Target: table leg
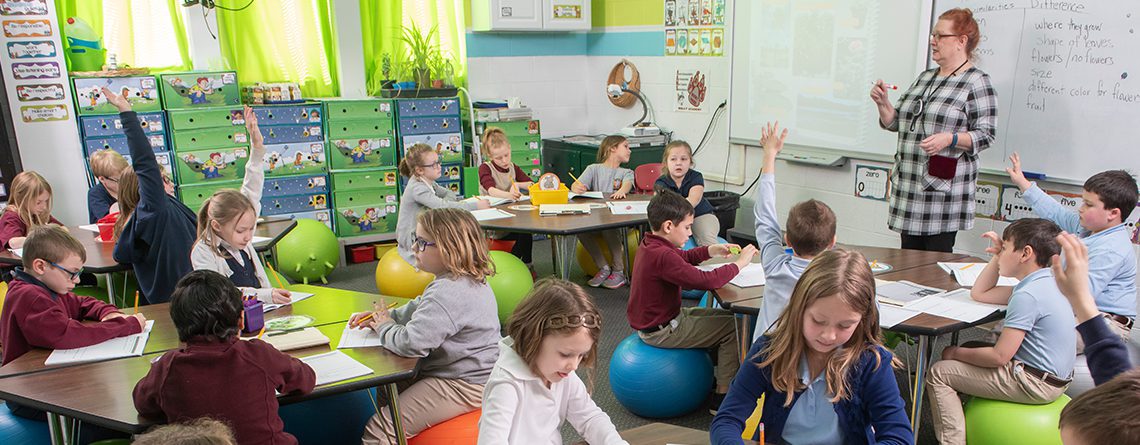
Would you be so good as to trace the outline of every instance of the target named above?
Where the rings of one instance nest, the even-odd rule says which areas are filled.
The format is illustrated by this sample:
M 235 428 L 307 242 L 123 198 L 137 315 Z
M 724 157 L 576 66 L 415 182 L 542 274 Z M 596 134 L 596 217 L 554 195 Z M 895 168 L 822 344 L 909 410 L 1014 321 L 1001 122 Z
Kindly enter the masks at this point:
M 575 236 L 559 235 L 552 236 L 552 244 L 557 246 L 557 250 L 558 264 L 556 264 L 557 272 L 560 278 L 566 280 L 570 280 L 571 270 L 571 266 L 576 252 L 574 243 L 578 240 Z
M 395 435 L 400 445 L 407 445 L 407 440 L 402 423 L 402 421 L 399 410 L 398 389 L 396 383 L 391 383 L 386 385 L 385 384 L 389 402 L 388 410 L 389 408 L 392 419 L 392 423 Z
M 113 272 L 105 274 L 108 295 L 108 299 L 110 304 L 117 307 L 121 307 L 116 302 L 114 281 L 113 277 L 114 273 Z
M 912 397 L 912 430 L 915 437 L 919 435 L 919 428 L 921 424 L 921 415 L 924 392 L 924 384 L 925 376 L 931 362 L 930 356 L 933 354 L 933 339 L 929 336 L 923 335 L 918 337 L 918 355 L 916 367 L 916 382 L 914 386 Z
M 744 363 L 747 357 L 747 354 L 751 346 L 753 318 L 752 314 L 743 314 L 742 321 L 744 322 L 739 331 L 741 333 L 740 342 L 740 356 L 739 356 L 741 363 Z
M 48 425 L 50 438 L 52 445 L 61 445 L 77 443 L 78 436 L 77 429 L 77 424 L 74 420 L 58 414 L 48 412 Z
M 628 239 L 629 227 L 623 227 L 619 229 L 619 234 L 623 248 L 623 260 L 624 270 L 628 279 L 632 279 L 632 266 L 629 259 L 629 246 Z

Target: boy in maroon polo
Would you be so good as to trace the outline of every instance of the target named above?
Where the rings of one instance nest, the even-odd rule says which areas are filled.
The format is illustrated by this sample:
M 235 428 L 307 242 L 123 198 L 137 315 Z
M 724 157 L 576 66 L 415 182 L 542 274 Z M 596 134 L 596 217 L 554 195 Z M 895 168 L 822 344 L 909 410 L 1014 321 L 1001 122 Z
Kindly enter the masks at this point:
M 7 364 L 34 348 L 57 349 L 71 349 L 94 345 L 113 338 L 140 333 L 147 320 L 140 314 L 129 316 L 122 313 L 114 306 L 86 296 L 79 296 L 72 293 L 86 259 L 86 252 L 82 244 L 61 227 L 53 224 L 34 228 L 25 241 L 22 259 L 23 267 L 15 270 L 0 318 L 0 343 L 3 347 L 2 363 Z M 97 323 L 83 323 L 86 319 Z
M 648 218 L 652 231 L 643 237 L 635 257 L 627 317 L 631 325 L 646 344 L 662 348 L 718 348 L 717 387 L 710 409 L 714 414 L 739 367 L 739 352 L 735 336 L 735 316 L 730 312 L 720 308 L 681 307 L 681 289 L 715 289 L 724 286 L 750 262 L 757 251 L 752 244 L 742 248 L 733 244 L 720 244 L 683 251 L 679 249 L 691 235 L 695 209 L 685 198 L 673 192 L 663 191 L 655 196 L 648 206 Z M 703 271 L 694 266 L 715 256 L 728 257 L 734 249 L 740 249 L 739 258 L 733 263 L 708 271 Z
M 316 378 L 313 369 L 299 360 L 279 351 L 269 344 L 257 339 L 242 341 L 238 336 L 243 320 L 241 293 L 226 276 L 208 270 L 197 270 L 188 274 L 179 281 L 172 295 L 171 316 L 184 346 L 177 350 L 169 351 L 154 362 L 149 373 L 137 383 L 133 395 L 135 406 L 141 416 L 164 418 L 171 422 L 180 422 L 207 416 L 222 421 L 233 427 L 238 444 L 297 444 L 297 439 L 283 430 L 284 425 L 278 414 L 278 404 L 275 392 L 306 394 L 314 389 Z

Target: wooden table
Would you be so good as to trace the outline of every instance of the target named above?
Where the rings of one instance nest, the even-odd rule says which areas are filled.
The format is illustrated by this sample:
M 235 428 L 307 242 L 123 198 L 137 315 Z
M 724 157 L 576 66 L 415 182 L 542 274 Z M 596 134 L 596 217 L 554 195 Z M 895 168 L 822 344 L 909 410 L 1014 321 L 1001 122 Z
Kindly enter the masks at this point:
M 663 423 L 651 423 L 642 426 L 619 432 L 620 436 L 632 445 L 656 445 L 675 444 L 698 445 L 710 444 L 710 432 Z M 758 443 L 754 441 L 744 440 L 743 444 L 754 445 Z M 583 441 L 579 445 L 587 443 Z
M 538 209 L 521 211 L 511 209 L 515 204 L 504 204 L 495 208 L 514 214 L 515 217 L 481 221 L 480 226 L 484 229 L 547 235 L 551 237 L 556 270 L 562 279 L 569 279 L 572 264 L 575 260 L 576 250 L 576 235 L 584 233 L 608 230 L 618 230 L 625 252 L 629 252 L 627 233 L 629 229 L 647 223 L 647 215 L 615 215 L 607 208 L 593 208 L 589 215 L 580 215 L 540 216 Z M 607 201 L 587 198 L 576 198 L 569 202 L 576 204 L 600 204 L 604 206 Z M 630 194 L 623 201 L 648 201 L 652 196 Z M 624 259 L 627 273 L 630 271 L 627 255 Z M 524 201 L 523 205 L 530 205 Z
M 938 266 L 937 262 L 986 262 L 982 259 L 962 254 L 849 246 L 863 253 L 870 259 L 893 265 L 893 270 L 879 274 L 875 278 L 891 281 L 908 281 L 927 286 L 948 290 L 960 289 L 956 280 Z M 992 322 L 1004 318 L 1004 313 L 997 312 L 976 322 L 968 323 L 924 313 L 915 316 L 886 330 L 912 335 L 918 338 L 918 356 L 916 366 L 916 382 L 912 396 L 912 428 L 917 436 L 924 394 L 924 379 L 931 363 L 934 340 L 944 334 L 956 335 L 960 330 Z M 762 301 L 763 287 L 743 288 L 729 285 L 714 292 L 719 301 L 723 293 L 725 300 L 721 304 L 735 313 L 744 315 L 746 326 L 751 317 L 758 315 Z M 742 328 L 742 357 L 746 356 L 751 345 L 752 335 Z
M 59 435 L 65 443 L 76 439 L 71 433 L 75 420 L 137 435 L 160 421 L 141 417 L 135 408 L 132 397 L 134 386 L 148 373 L 154 354 L 140 357 L 99 362 L 57 369 L 50 372 L 39 372 L 0 378 L 0 398 L 48 412 L 54 444 Z M 374 370 L 373 374 L 317 387 L 311 394 L 280 396 L 279 400 L 282 405 L 378 386 L 385 385 L 393 418 L 399 419 L 396 383 L 413 378 L 418 370 L 419 359 L 398 356 L 381 347 L 348 349 L 340 350 Z M 344 322 L 316 327 L 330 339 L 330 344 L 287 352 L 294 357 L 304 357 L 330 351 L 338 343 L 344 327 Z M 402 435 L 402 426 L 397 422 L 397 431 Z

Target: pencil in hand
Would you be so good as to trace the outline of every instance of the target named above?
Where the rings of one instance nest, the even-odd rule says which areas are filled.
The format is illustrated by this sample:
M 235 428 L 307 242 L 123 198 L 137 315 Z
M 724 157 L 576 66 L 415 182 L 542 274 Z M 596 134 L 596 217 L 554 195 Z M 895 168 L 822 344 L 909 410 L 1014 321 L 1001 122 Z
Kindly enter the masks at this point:
M 139 299 L 139 292 L 137 289 L 135 293 L 134 309 L 134 313 L 138 315 Z

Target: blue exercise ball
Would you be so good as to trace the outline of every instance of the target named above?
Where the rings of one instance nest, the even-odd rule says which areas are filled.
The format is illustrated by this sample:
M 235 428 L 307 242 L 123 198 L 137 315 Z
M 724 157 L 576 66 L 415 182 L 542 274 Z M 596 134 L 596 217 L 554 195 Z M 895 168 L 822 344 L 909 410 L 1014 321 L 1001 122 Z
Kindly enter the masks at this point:
M 376 412 L 372 399 L 375 395 L 373 388 L 345 393 L 338 395 L 314 399 L 279 407 L 279 414 L 284 423 L 284 431 L 296 437 L 300 443 L 360 443 L 361 435 L 368 421 Z
M 47 445 L 51 443 L 48 428 L 46 422 L 33 420 L 16 416 L 12 414 L 7 404 L 0 400 L 0 443 L 35 445 Z
M 626 409 L 639 416 L 649 418 L 667 418 L 680 416 L 696 410 L 707 399 L 714 386 L 713 365 L 707 352 L 702 349 L 667 349 L 654 347 L 644 343 L 636 333 L 619 342 L 613 353 L 609 367 L 609 378 L 612 391 L 615 397 Z

